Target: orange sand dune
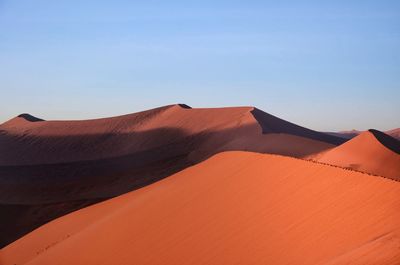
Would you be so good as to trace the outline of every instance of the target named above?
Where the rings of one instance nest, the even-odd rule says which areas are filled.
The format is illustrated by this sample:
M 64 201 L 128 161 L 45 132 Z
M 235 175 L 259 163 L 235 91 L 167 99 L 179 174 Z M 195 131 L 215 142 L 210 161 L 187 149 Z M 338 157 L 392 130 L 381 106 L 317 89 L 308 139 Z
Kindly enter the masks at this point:
M 287 155 L 301 157 L 326 150 L 344 141 L 338 138 L 304 128 L 280 119 L 252 107 L 193 109 L 185 105 L 172 105 L 142 112 L 111 118 L 77 121 L 44 121 L 26 113 L 0 125 L 0 216 L 7 216 L 0 221 L 0 247 L 10 242 L 54 218 L 96 202 L 116 196 L 154 182 L 199 162 L 221 151 L 232 150 L 242 150 Z
M 309 157 L 312 159 L 321 162 L 357 170 L 398 180 L 400 180 L 400 142 L 397 140 L 383 133 L 376 130 L 370 130 L 365 132 L 364 132 L 351 140 L 339 146 L 332 149 Z
M 347 264 L 398 264 L 400 257 L 400 183 L 392 180 L 288 157 L 241 152 L 228 152 L 216 155 L 206 161 L 146 187 L 72 213 L 43 226 L 6 247 L 0 251 L 0 261 L 1 265 L 16 264 L 60 264 L 144 264 Z
M 230 145 L 231 140 L 241 137 L 253 138 L 264 136 L 263 141 L 269 140 L 267 136 L 278 134 L 284 134 L 290 139 L 295 135 L 295 141 L 307 143 L 308 148 L 283 148 L 285 155 L 301 156 L 342 143 L 343 139 L 310 130 L 290 123 L 251 107 L 193 109 L 185 105 L 172 105 L 133 114 L 109 118 L 75 121 L 43 121 L 27 114 L 23 114 L 5 123 L 0 126 L 0 142 L 3 152 L 0 153 L 0 165 L 19 165 L 48 164 L 109 158 L 125 155 L 166 145 L 172 145 L 186 137 L 196 137 L 193 144 L 198 145 L 197 141 L 204 140 L 211 143 L 200 143 L 204 146 L 213 145 L 213 154 L 215 148 L 227 145 L 231 148 L 246 148 L 246 143 L 241 142 L 241 145 Z M 204 152 L 209 153 L 210 147 L 204 147 Z M 264 143 L 260 143 L 262 151 Z M 207 141 L 210 137 L 212 141 Z M 268 146 L 265 151 L 269 151 Z

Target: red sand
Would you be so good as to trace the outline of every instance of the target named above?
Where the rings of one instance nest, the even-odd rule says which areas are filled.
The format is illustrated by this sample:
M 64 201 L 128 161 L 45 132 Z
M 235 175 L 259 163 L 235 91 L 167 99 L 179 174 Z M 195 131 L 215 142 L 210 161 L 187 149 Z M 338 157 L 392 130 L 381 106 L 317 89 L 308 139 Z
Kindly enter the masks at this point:
M 174 144 L 186 137 L 196 137 L 194 145 L 201 144 L 202 151 L 208 155 L 215 153 L 215 148 L 225 148 L 241 150 L 249 148 L 246 141 L 231 143 L 234 139 L 243 138 L 253 141 L 254 137 L 258 137 L 260 141 L 257 148 L 264 152 L 270 152 L 268 141 L 276 142 L 275 134 L 279 134 L 280 140 L 284 140 L 286 136 L 290 139 L 301 134 L 304 137 L 296 137 L 295 141 L 301 143 L 303 148 L 291 147 L 282 142 L 282 151 L 275 147 L 272 151 L 286 155 L 303 156 L 332 147 L 331 142 L 340 139 L 303 128 L 262 112 L 252 107 L 193 109 L 178 105 L 172 105 L 142 112 L 110 118 L 76 121 L 40 121 L 32 122 L 23 117 L 17 117 L 1 125 L 0 143 L 4 152 L 0 152 L 0 165 L 50 164 L 55 163 L 99 159 L 126 155 L 170 144 Z M 268 124 L 261 123 L 252 115 L 255 110 L 260 117 L 268 117 Z M 261 134 L 265 127 L 273 128 L 267 134 Z M 312 134 L 318 134 L 320 141 L 313 140 Z M 200 137 L 203 142 L 199 143 Z
M 242 152 L 229 152 L 219 154 L 206 161 L 146 187 L 72 213 L 43 226 L 0 251 L 0 261 L 1 265 L 16 264 L 69 264 L 143 264 L 351 264 L 398 264 L 400 257 L 400 183 L 396 181 L 293 158 Z
M 26 114 L 20 116 L 0 125 L 0 216 L 5 216 L 0 231 L 0 248 L 37 227 L 59 216 L 94 203 L 128 192 L 161 179 L 199 162 L 221 151 L 230 150 L 239 150 L 278 154 L 301 157 L 326 150 L 336 145 L 330 144 L 343 140 L 295 125 L 251 107 L 192 109 L 182 105 L 172 105 L 133 114 L 110 118 L 80 121 L 43 121 Z
M 347 168 L 351 168 L 357 170 L 398 180 L 400 180 L 400 155 L 392 150 L 395 147 L 390 146 L 386 146 L 378 140 L 372 132 L 366 131 L 349 141 L 339 146 L 332 149 L 309 157 L 312 159 L 320 162 Z M 400 147 L 400 142 L 396 144 Z

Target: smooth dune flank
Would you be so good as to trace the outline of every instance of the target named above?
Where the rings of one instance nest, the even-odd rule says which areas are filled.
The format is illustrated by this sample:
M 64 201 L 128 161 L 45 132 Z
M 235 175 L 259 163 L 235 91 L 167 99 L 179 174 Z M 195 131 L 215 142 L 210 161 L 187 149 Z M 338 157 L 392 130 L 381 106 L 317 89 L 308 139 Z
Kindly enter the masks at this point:
M 381 132 L 375 130 L 371 130 L 362 133 L 349 141 L 337 147 L 319 154 L 310 156 L 312 159 L 320 162 L 365 172 L 397 180 L 400 180 L 400 142 L 397 140 Z
M 127 115 L 109 118 L 77 121 L 45 121 L 28 114 L 22 114 L 0 126 L 0 215 L 4 217 L 0 226 L 0 247 L 10 243 L 35 228 L 57 217 L 83 207 L 139 188 L 159 180 L 206 159 L 219 152 L 229 150 L 241 150 L 301 157 L 332 148 L 344 140 L 304 128 L 270 115 L 253 107 L 245 107 L 194 109 L 182 104 L 178 104 Z
M 69 264 L 232 264 L 397 264 L 400 259 L 400 183 L 388 179 L 294 158 L 245 152 L 225 152 L 158 182 L 140 189 L 75 212 L 52 221 L 4 248 L 0 252 L 1 265 L 16 264 Z

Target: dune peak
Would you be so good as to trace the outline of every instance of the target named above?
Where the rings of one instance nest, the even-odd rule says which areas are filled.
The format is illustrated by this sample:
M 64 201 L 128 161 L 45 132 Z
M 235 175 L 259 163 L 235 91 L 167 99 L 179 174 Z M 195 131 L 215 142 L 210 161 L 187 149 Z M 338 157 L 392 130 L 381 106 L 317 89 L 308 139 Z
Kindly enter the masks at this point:
M 27 113 L 23 113 L 21 114 L 16 117 L 21 118 L 22 118 L 27 121 L 32 122 L 44 121 L 45 120 L 36 117 L 30 114 Z
M 374 129 L 369 129 L 368 132 L 372 134 L 379 142 L 387 148 L 398 154 L 400 154 L 400 141 L 399 141 L 393 137 L 378 130 Z
M 192 109 L 192 107 L 186 104 L 180 103 L 179 103 L 175 105 L 185 109 Z
M 257 108 L 254 108 L 250 111 L 253 116 L 260 126 L 263 134 L 275 133 L 279 133 L 290 134 L 302 137 L 306 137 L 314 140 L 326 142 L 331 144 L 338 145 L 344 143 L 346 139 L 312 130 L 306 128 L 287 121 L 265 112 Z
M 400 180 L 400 158 L 399 154 L 400 148 L 400 142 L 394 138 L 380 131 L 371 128 L 370 130 L 363 132 L 345 143 L 334 148 L 311 157 L 311 159 L 316 160 L 320 162 L 356 170 L 389 178 L 396 180 Z

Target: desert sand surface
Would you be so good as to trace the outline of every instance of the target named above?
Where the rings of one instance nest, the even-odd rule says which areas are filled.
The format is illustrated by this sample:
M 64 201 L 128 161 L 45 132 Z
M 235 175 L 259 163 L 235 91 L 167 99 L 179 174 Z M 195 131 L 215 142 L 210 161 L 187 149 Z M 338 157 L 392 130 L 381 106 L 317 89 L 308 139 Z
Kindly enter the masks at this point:
M 386 177 L 391 179 L 400 180 L 400 141 L 382 132 L 375 130 L 370 130 L 360 134 L 349 141 L 339 146 L 315 155 L 311 155 L 310 158 L 320 162 L 365 172 Z
M 4 246 L 37 227 L 59 216 L 94 203 L 125 193 L 152 183 L 206 159 L 219 152 L 230 150 L 241 150 L 301 157 L 327 150 L 345 141 L 343 139 L 307 129 L 275 117 L 253 107 L 209 108 L 194 109 L 182 104 L 176 104 L 118 117 L 88 120 L 68 121 L 45 121 L 28 114 L 22 114 L 0 125 L 0 215 L 5 217 L 0 222 L 0 246 Z
M 1 265 L 22 264 L 69 264 L 255 264 L 400 264 L 400 182 L 389 179 L 304 160 L 281 156 L 246 152 L 225 152 L 216 155 L 205 161 L 143 188 L 88 207 L 59 218 L 39 228 L 0 250 L 0 261 Z

